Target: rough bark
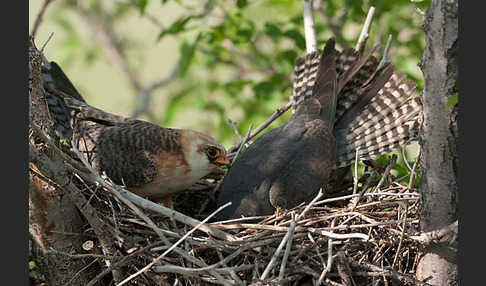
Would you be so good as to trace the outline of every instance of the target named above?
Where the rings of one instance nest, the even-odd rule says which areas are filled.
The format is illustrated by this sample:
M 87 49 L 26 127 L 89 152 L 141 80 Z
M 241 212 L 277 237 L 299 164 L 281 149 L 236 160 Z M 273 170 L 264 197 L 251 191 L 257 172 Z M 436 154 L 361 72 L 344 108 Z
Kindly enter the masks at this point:
M 457 118 L 458 104 L 446 108 L 449 98 L 457 93 L 458 67 L 458 0 L 432 0 L 430 6 L 426 12 L 423 25 L 426 37 L 426 45 L 422 61 L 420 66 L 424 75 L 424 87 L 422 97 L 424 105 L 424 114 L 423 131 L 421 135 L 421 160 L 422 166 L 420 218 L 421 229 L 426 232 L 440 229 L 457 220 L 458 187 L 457 168 L 458 153 L 457 148 L 458 133 L 457 126 Z M 448 236 L 425 247 L 423 256 L 419 262 L 417 270 L 417 278 L 433 285 L 457 285 L 458 278 L 456 239 Z
M 81 246 L 84 241 L 82 236 L 73 234 L 82 232 L 84 223 L 79 213 L 69 197 L 47 180 L 41 174 L 36 163 L 29 161 L 29 230 L 32 241 L 32 257 L 44 275 L 48 285 L 86 285 L 89 281 L 89 268 L 84 267 L 91 261 L 84 259 L 74 259 L 66 255 L 52 254 L 52 249 L 66 253 L 77 253 L 82 252 Z M 52 122 L 49 117 L 43 93 L 41 74 L 41 62 L 40 55 L 31 37 L 29 44 L 29 119 L 50 137 L 55 138 L 53 133 Z M 64 165 L 61 157 L 57 155 L 30 130 L 29 141 L 31 148 L 48 156 L 54 164 Z M 55 174 L 59 179 L 68 177 L 64 174 Z

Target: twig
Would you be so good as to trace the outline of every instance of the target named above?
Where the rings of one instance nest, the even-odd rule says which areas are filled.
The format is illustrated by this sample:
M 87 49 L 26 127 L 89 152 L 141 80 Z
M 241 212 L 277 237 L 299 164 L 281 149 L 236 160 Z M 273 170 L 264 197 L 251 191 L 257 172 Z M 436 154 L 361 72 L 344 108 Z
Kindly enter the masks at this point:
M 50 177 L 55 183 L 66 191 L 72 201 L 88 222 L 93 229 L 100 242 L 104 254 L 113 255 L 116 253 L 116 249 L 112 243 L 112 238 L 106 233 L 111 230 L 104 221 L 100 218 L 95 210 L 87 201 L 84 197 L 81 192 L 67 176 L 67 166 L 56 164 L 45 154 L 40 152 L 31 144 L 29 144 L 29 161 L 35 164 L 38 169 L 48 177 Z M 118 277 L 117 273 L 113 272 L 113 276 Z M 104 261 L 109 265 L 112 261 Z M 52 148 L 53 152 L 58 152 L 56 149 Z
M 241 135 L 236 126 L 236 122 L 235 122 L 230 119 L 228 119 L 228 123 L 232 126 L 234 133 L 235 133 L 241 142 L 243 139 L 242 135 Z
M 353 183 L 354 181 L 353 190 L 353 194 L 355 194 L 357 193 L 358 183 L 358 171 L 359 153 L 359 148 L 357 148 L 356 151 L 354 169 Z
M 451 233 L 457 233 L 458 231 L 458 220 L 456 220 L 456 221 L 449 225 L 442 228 L 441 229 L 422 233 L 419 235 L 412 236 L 408 237 L 419 242 L 425 245 L 427 245 L 434 241 L 440 240 L 443 237 Z
M 155 224 L 149 217 L 142 212 L 128 199 L 121 195 L 122 192 L 127 191 L 115 184 L 110 184 L 97 173 L 92 167 L 80 151 L 73 145 L 72 152 L 76 154 L 90 172 L 89 174 L 78 172 L 81 176 L 86 178 L 101 185 L 107 189 L 112 193 L 132 210 L 150 226 L 157 234 L 161 239 L 167 241 L 163 233 Z
M 284 278 L 285 268 L 287 263 L 291 248 L 294 235 L 294 233 L 297 221 L 297 218 L 293 212 L 292 214 L 292 221 L 290 225 L 289 230 L 290 234 L 288 239 L 287 244 L 282 261 L 278 277 L 278 280 L 282 280 Z
M 402 233 L 401 231 L 399 242 L 394 259 L 392 263 L 391 268 L 393 269 L 396 263 L 401 250 L 402 245 L 405 232 L 407 219 L 408 213 L 408 204 L 405 204 L 404 214 L 403 216 Z
M 44 61 L 44 59 L 43 52 L 49 41 L 50 41 L 54 34 L 54 32 L 51 32 L 48 37 L 47 39 L 44 43 L 39 51 L 41 54 L 43 58 Z
M 384 182 L 388 176 L 391 170 L 396 163 L 397 157 L 395 154 L 393 154 L 388 165 L 387 166 L 382 177 L 375 188 L 375 190 L 379 190 Z
M 92 258 L 96 258 L 111 259 L 115 258 L 115 256 L 111 256 L 95 254 L 90 253 L 86 254 L 72 254 L 65 252 L 57 250 L 51 247 L 46 252 L 46 254 L 54 254 L 63 255 L 72 258 L 77 259 Z
M 283 107 L 278 109 L 267 119 L 251 132 L 248 138 L 248 142 L 250 140 L 257 135 L 275 120 L 288 110 L 291 106 L 290 102 Z M 239 144 L 236 144 L 229 149 L 229 151 L 236 150 L 241 146 L 241 142 L 237 143 Z
M 421 151 L 419 151 L 413 165 L 409 180 L 409 183 L 407 189 L 410 190 L 412 189 L 413 181 L 415 176 L 417 165 L 418 167 L 418 162 L 420 158 L 421 154 Z
M 253 126 L 253 125 L 251 122 L 247 132 L 245 136 L 241 141 L 240 145 L 236 153 L 232 159 L 231 164 L 233 164 L 236 160 L 243 147 L 249 139 L 250 133 Z
M 132 193 L 125 190 L 122 194 L 126 197 L 132 202 L 137 205 L 145 209 L 153 211 L 186 224 L 194 227 L 200 224 L 200 221 L 197 220 L 171 209 L 165 207 L 143 198 L 137 195 Z M 240 240 L 235 237 L 208 224 L 204 224 L 199 226 L 199 230 L 203 231 L 218 238 L 229 241 L 235 241 Z
M 262 274 L 260 278 L 260 280 L 265 280 L 269 274 L 273 267 L 284 246 L 290 237 L 293 232 L 294 229 L 290 228 L 289 227 L 286 234 L 280 243 L 277 249 L 273 255 L 270 261 Z
M 229 272 L 231 277 L 235 280 L 237 285 L 245 285 L 245 284 L 237 275 L 233 268 L 229 268 L 226 262 L 222 262 L 224 261 L 224 259 L 220 251 L 218 249 L 217 251 L 218 256 L 220 260 L 220 261 L 224 267 L 228 268 L 228 272 Z
M 39 26 L 41 22 L 46 9 L 49 3 L 53 1 L 50 0 L 43 0 L 39 11 L 36 17 L 32 30 L 30 34 L 34 38 L 36 34 Z
M 75 278 L 88 268 L 94 263 L 98 260 L 96 259 L 94 259 L 88 264 L 78 271 L 77 271 L 75 275 L 73 275 L 71 279 L 62 286 L 66 286 L 73 285 L 72 280 L 73 282 Z
M 385 269 L 379 267 L 369 263 L 364 262 L 360 263 L 356 261 L 352 258 L 351 257 L 347 257 L 347 259 L 352 266 L 357 267 L 361 267 L 375 272 L 379 272 L 386 275 L 389 275 L 403 282 L 413 283 L 411 284 L 413 285 L 428 286 L 432 286 L 431 284 L 424 282 L 420 281 L 409 275 L 404 274 L 397 271 Z
M 357 51 L 361 54 L 363 54 L 366 42 L 368 38 L 372 20 L 374 15 L 375 9 L 375 7 L 371 6 L 368 12 L 367 16 L 357 43 L 355 49 Z
M 167 76 L 151 84 L 144 88 L 139 92 L 137 104 L 132 114 L 132 116 L 134 119 L 145 112 L 150 102 L 151 96 L 156 89 L 160 88 L 169 84 L 177 75 L 179 71 L 180 66 L 179 62 L 177 62 Z
M 318 193 L 314 198 L 306 207 L 302 213 L 297 216 L 297 221 L 298 221 L 305 216 L 305 215 L 308 211 L 323 195 L 323 193 L 322 188 L 320 188 Z
M 376 175 L 376 170 L 373 170 L 365 185 L 364 185 L 357 198 L 353 199 L 351 210 L 352 211 L 354 211 L 356 208 L 361 199 L 371 184 L 375 179 Z
M 312 0 L 303 0 L 303 10 L 304 28 L 305 32 L 306 48 L 307 54 L 310 54 L 316 51 L 317 51 L 317 43 L 315 33 L 314 23 L 313 10 Z
M 390 62 L 388 59 L 388 55 L 391 44 L 392 39 L 392 35 L 390 33 L 387 40 L 387 41 L 382 58 L 380 63 L 377 69 L 378 70 L 379 70 L 384 67 L 384 66 Z
M 161 230 L 153 223 L 151 219 L 142 212 L 129 200 L 121 194 L 132 194 L 119 186 L 115 184 L 110 184 L 105 180 L 97 173 L 92 168 L 89 164 L 84 156 L 77 149 L 73 148 L 74 152 L 91 172 L 90 174 L 84 174 L 80 172 L 80 174 L 89 180 L 100 184 L 110 191 L 119 199 L 124 203 L 131 209 L 141 218 L 147 223 L 162 240 L 167 245 L 171 244 L 167 239 Z M 179 248 L 172 248 L 176 253 L 182 256 L 188 260 L 198 264 L 205 266 L 205 263 L 200 261 L 194 257 L 189 255 L 183 250 Z M 211 272 L 214 276 L 219 279 L 224 279 L 214 272 L 212 270 Z
M 125 284 L 151 267 L 158 261 L 165 256 L 171 251 L 179 244 L 182 242 L 190 235 L 215 215 L 223 209 L 228 206 L 232 204 L 229 201 L 228 203 L 220 207 L 215 211 L 194 227 L 182 237 L 168 249 L 163 253 L 152 261 L 152 262 L 148 264 L 140 270 L 127 278 L 118 284 L 117 285 L 117 286 L 121 286 Z M 228 283 L 223 283 L 226 285 L 231 285 Z
M 346 226 L 330 228 L 328 227 L 321 228 L 317 228 L 297 226 L 295 228 L 295 232 L 310 232 L 335 239 L 347 239 L 354 238 L 366 240 L 370 238 L 366 235 L 361 233 L 349 233 L 343 234 L 330 232 L 326 230 L 340 229 L 361 228 L 382 225 L 402 223 L 401 219 L 400 221 L 391 221 L 379 223 L 374 223 L 359 225 Z M 283 232 L 288 232 L 290 228 L 288 227 L 271 225 L 255 224 L 232 224 L 228 225 L 215 225 L 215 227 L 223 229 L 238 229 L 242 228 L 263 230 L 267 230 Z
M 321 273 L 317 282 L 316 285 L 321 285 L 321 284 L 325 277 L 327 273 L 331 270 L 332 262 L 333 258 L 332 257 L 332 249 L 333 241 L 331 237 L 329 237 L 328 240 L 328 254 L 327 252 L 328 258 L 327 264 L 326 266 Z M 333 228 L 335 223 L 335 219 L 333 219 L 331 223 L 331 228 Z

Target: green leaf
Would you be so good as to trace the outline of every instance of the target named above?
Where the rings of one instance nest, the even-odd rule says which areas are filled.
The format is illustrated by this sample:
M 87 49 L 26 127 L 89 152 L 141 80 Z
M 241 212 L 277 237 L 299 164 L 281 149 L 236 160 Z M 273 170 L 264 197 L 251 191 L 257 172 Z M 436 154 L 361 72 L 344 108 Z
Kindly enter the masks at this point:
M 253 90 L 256 95 L 260 97 L 266 98 L 269 94 L 273 92 L 275 88 L 275 84 L 273 82 L 269 81 L 263 81 L 253 86 Z
M 135 4 L 138 8 L 141 15 L 144 15 L 146 7 L 149 1 L 147 0 L 136 0 L 135 3 Z
M 288 49 L 290 50 L 285 50 L 279 51 L 277 55 L 276 54 L 276 59 L 279 61 L 286 61 L 293 67 L 294 64 L 297 57 L 297 52 L 294 50 L 292 50 Z
M 186 30 L 186 25 L 191 19 L 198 17 L 194 15 L 188 15 L 190 16 L 185 16 L 178 19 L 174 22 L 166 29 L 162 30 L 158 36 L 157 41 L 159 41 L 164 37 L 167 35 L 171 35 L 180 33 Z
M 286 31 L 285 30 L 284 34 L 286 37 L 291 38 L 300 49 L 305 50 L 306 47 L 304 35 L 303 37 L 302 33 L 295 29 L 291 29 Z
M 195 40 L 192 44 L 190 44 L 186 41 L 182 42 L 181 46 L 180 47 L 180 56 L 181 56 L 179 69 L 179 73 L 178 73 L 180 77 L 184 77 L 191 63 L 194 56 L 196 47 L 201 39 L 202 39 L 202 33 L 199 33 Z
M 241 9 L 247 6 L 248 5 L 248 1 L 246 0 L 237 0 L 237 4 L 236 2 L 237 7 Z
M 458 104 L 458 93 L 456 93 L 452 95 L 448 98 L 446 105 L 445 104 L 446 111 L 451 107 L 457 104 Z
M 272 38 L 274 38 L 274 39 L 283 35 L 283 33 L 280 28 L 276 25 L 272 23 L 266 22 L 264 26 L 264 30 L 265 34 L 266 34 Z

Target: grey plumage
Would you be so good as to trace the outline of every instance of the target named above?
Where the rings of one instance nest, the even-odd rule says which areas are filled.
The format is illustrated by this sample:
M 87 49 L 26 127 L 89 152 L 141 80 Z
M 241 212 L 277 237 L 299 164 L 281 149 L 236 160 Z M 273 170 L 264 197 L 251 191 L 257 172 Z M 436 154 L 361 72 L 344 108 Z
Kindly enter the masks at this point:
M 334 39 L 327 42 L 321 58 L 317 53 L 309 55 L 306 60 L 299 60 L 305 67 L 298 67 L 301 80 L 295 83 L 294 95 L 302 95 L 293 98 L 296 102 L 292 117 L 285 124 L 262 135 L 243 152 L 234 163 L 223 180 L 218 204 L 222 205 L 229 201 L 233 204 L 217 214 L 217 219 L 225 219 L 234 217 L 270 214 L 277 207 L 286 209 L 291 208 L 304 201 L 311 199 L 317 189 L 326 182 L 335 164 L 336 152 L 336 144 L 332 131 L 336 106 L 337 87 L 335 59 Z
M 384 154 L 401 147 L 416 136 L 419 128 L 422 105 L 419 99 L 412 96 L 416 85 L 406 80 L 403 73 L 394 71 L 391 65 L 378 69 L 378 61 L 372 54 L 377 50 L 376 46 L 363 56 L 353 49 L 347 48 L 340 52 L 334 49 L 334 43 L 331 39 L 326 45 L 321 57 L 317 52 L 296 60 L 294 71 L 293 93 L 290 99 L 292 106 L 292 116 L 287 123 L 264 134 L 252 143 L 237 159 L 222 182 L 218 206 L 230 201 L 234 203 L 222 211 L 216 219 L 221 220 L 244 216 L 269 215 L 278 207 L 288 209 L 311 199 L 321 187 L 325 187 L 332 171 L 351 164 L 355 160 L 356 150 L 359 150 L 359 158 L 363 160 Z
M 416 138 L 419 128 L 422 105 L 419 97 L 413 97 L 416 85 L 412 81 L 406 80 L 404 72 L 393 71 L 393 66 L 389 65 L 378 71 L 378 60 L 371 54 L 375 49 L 361 58 L 353 48 L 346 48 L 341 52 L 337 52 L 336 63 L 339 85 L 343 85 L 337 97 L 336 120 L 333 131 L 337 145 L 337 157 L 336 168 L 346 166 L 354 162 L 357 148 L 359 148 L 359 158 L 364 160 L 388 153 Z M 294 71 L 294 86 L 291 100 L 294 112 L 306 97 L 310 96 L 309 88 L 305 89 L 303 86 L 313 87 L 316 76 L 318 58 L 313 54 L 306 57 L 310 60 L 297 59 Z M 353 68 L 357 66 L 360 59 L 364 61 L 347 82 L 343 84 L 344 79 Z

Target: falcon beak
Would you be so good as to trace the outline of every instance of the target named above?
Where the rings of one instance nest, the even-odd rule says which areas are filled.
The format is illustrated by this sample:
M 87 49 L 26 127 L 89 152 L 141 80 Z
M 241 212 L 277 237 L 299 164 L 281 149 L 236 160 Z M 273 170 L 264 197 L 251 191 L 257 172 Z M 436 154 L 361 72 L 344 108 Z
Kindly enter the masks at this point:
M 215 168 L 218 173 L 224 173 L 223 169 L 219 166 L 224 166 L 228 167 L 230 165 L 230 161 L 228 159 L 226 155 L 222 155 L 224 156 L 220 156 L 217 160 L 214 161 Z

